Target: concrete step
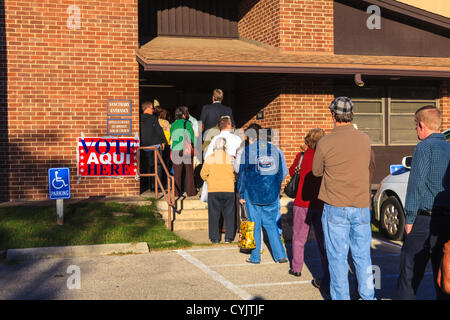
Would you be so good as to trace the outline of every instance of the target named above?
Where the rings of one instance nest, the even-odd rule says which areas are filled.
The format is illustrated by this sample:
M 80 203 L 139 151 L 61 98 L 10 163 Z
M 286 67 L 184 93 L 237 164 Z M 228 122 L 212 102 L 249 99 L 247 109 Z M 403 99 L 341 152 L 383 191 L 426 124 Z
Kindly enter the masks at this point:
M 173 222 L 173 231 L 175 232 L 179 231 L 192 230 L 208 230 L 208 220 L 202 219 L 187 219 L 183 220 L 175 219 Z M 167 220 L 165 219 L 165 220 L 167 224 Z
M 207 203 L 201 201 L 197 199 L 193 200 L 189 199 L 180 199 L 175 202 L 175 207 L 177 211 L 182 210 L 180 211 L 189 210 L 196 210 L 207 209 L 208 208 Z M 159 211 L 168 209 L 168 205 L 166 201 L 164 200 L 157 200 L 156 203 L 157 210 Z
M 176 203 L 176 212 L 172 212 L 173 226 L 173 231 L 188 230 L 208 230 L 208 208 L 207 203 L 202 202 L 198 199 L 187 199 L 179 198 Z M 282 224 L 288 228 L 292 226 L 292 217 L 293 199 L 282 197 L 280 200 L 280 210 L 282 217 Z M 167 224 L 168 205 L 165 200 L 157 200 L 156 205 L 157 209 Z
M 174 213 L 172 210 L 172 216 L 175 215 L 176 219 L 179 220 L 197 219 L 198 220 L 205 219 L 207 222 L 208 218 L 208 210 L 206 209 L 192 209 L 188 210 L 182 210 L 181 213 Z M 159 211 L 158 211 L 162 216 L 164 220 L 167 220 L 168 211 L 166 210 L 161 210 Z

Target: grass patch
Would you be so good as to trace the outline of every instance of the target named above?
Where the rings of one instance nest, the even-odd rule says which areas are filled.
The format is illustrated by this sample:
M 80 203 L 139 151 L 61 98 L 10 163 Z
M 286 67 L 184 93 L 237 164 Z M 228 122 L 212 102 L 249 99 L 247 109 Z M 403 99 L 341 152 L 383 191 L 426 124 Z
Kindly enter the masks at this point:
M 64 204 L 64 225 L 60 226 L 56 224 L 56 205 L 50 206 L 24 206 L 4 207 L 0 208 L 0 250 L 18 248 L 102 244 L 147 242 L 151 250 L 182 248 L 192 246 L 190 242 L 179 237 L 167 229 L 153 202 L 149 205 L 139 206 L 112 202 L 106 203 L 102 202 Z M 117 216 L 117 212 L 129 214 Z

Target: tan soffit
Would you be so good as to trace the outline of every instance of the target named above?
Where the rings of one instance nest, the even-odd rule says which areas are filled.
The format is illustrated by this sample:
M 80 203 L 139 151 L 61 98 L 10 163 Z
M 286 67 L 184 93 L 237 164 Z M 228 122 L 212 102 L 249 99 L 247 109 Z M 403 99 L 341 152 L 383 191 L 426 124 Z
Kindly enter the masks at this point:
M 450 18 L 450 0 L 397 0 L 397 1 L 428 11 L 445 17 Z

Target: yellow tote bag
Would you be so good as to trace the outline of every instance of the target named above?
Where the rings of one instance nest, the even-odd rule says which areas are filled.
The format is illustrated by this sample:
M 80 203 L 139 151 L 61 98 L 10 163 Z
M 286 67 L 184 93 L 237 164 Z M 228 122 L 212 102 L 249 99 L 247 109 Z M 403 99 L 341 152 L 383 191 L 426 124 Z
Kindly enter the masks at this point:
M 241 204 L 241 212 L 244 212 L 244 218 L 242 214 L 241 215 L 239 246 L 242 249 L 255 249 L 256 247 L 254 236 L 255 224 L 255 222 L 249 221 L 247 218 L 246 210 L 245 208 L 245 204 Z

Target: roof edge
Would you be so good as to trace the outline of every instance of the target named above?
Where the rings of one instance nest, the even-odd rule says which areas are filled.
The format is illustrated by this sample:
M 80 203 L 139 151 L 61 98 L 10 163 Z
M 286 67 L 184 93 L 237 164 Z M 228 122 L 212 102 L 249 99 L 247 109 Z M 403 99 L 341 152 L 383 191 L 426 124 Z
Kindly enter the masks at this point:
M 232 64 L 174 63 L 147 63 L 137 55 L 136 60 L 142 65 L 145 71 L 191 72 L 223 72 L 246 73 L 269 73 L 292 74 L 325 75 L 351 75 L 355 74 L 385 76 L 427 77 L 434 78 L 450 78 L 450 70 L 430 70 L 383 68 L 345 67 L 319 66 L 298 66 L 290 65 L 286 66 L 278 65 L 254 65 Z

